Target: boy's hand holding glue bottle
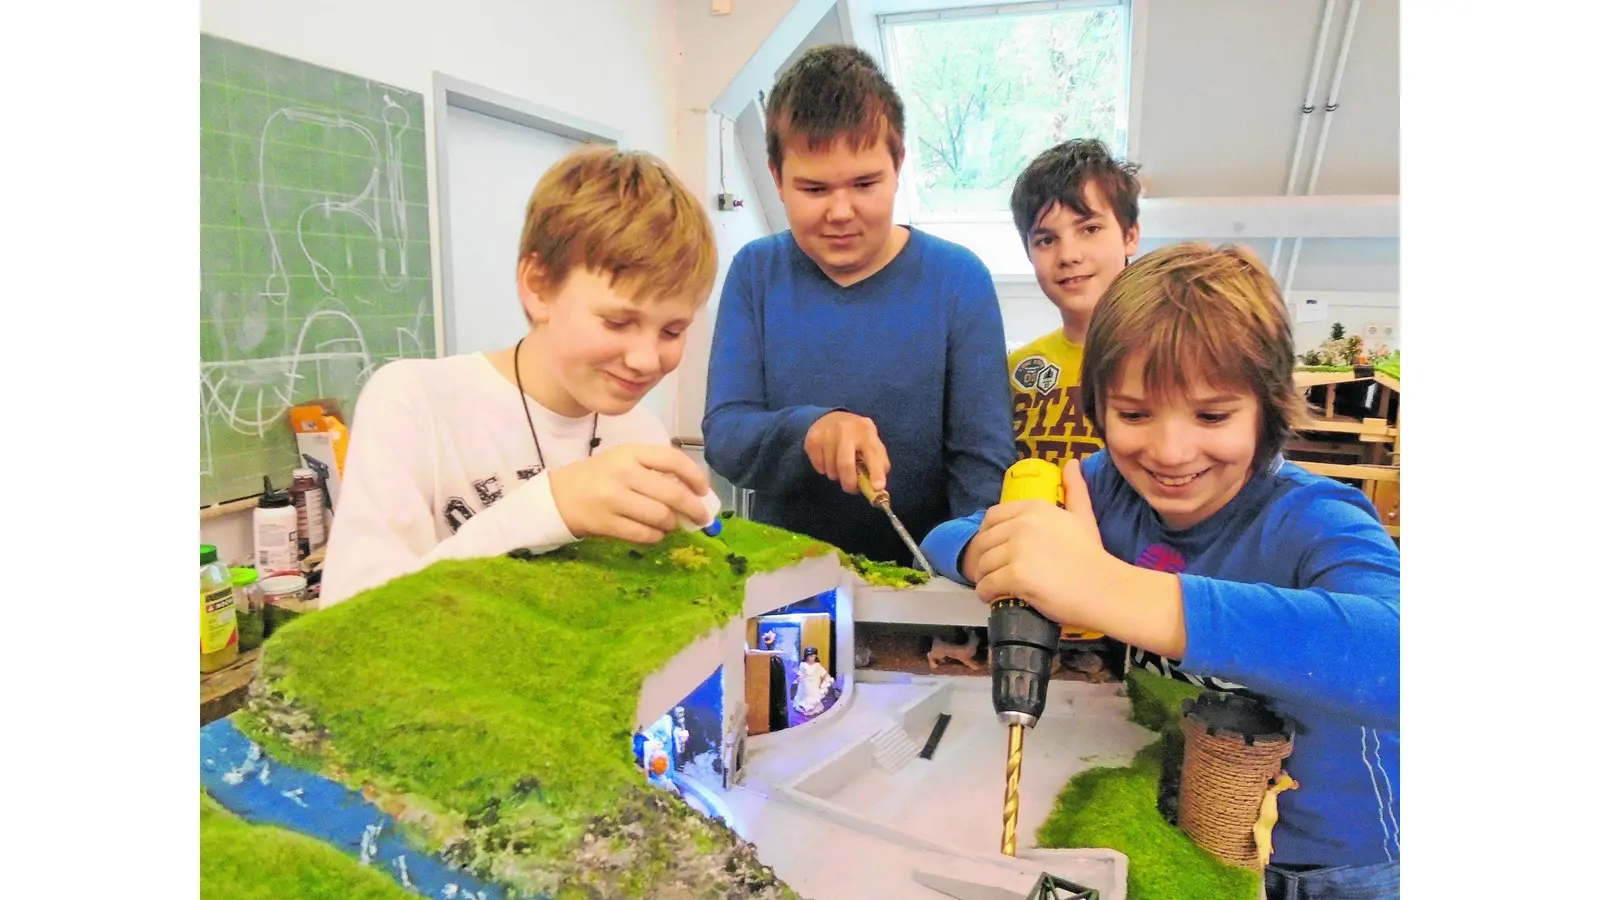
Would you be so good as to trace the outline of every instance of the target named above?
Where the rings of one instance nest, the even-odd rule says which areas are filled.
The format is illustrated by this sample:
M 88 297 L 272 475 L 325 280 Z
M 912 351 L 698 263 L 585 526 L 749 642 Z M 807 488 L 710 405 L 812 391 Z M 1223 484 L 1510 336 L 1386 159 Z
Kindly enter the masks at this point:
M 702 530 L 713 537 L 720 531 L 722 500 L 711 490 L 708 477 L 690 457 L 675 447 L 655 445 L 624 445 L 549 472 L 550 488 L 559 514 L 574 537 L 605 536 L 637 543 L 655 543 L 675 529 Z

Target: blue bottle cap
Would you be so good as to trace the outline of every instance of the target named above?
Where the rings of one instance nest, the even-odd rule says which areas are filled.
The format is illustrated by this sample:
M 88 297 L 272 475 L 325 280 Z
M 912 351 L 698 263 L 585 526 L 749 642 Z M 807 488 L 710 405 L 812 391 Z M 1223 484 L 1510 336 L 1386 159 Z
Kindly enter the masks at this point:
M 717 537 L 720 533 L 722 529 L 722 521 L 720 516 L 713 519 L 712 523 L 701 530 L 704 534 L 711 537 Z

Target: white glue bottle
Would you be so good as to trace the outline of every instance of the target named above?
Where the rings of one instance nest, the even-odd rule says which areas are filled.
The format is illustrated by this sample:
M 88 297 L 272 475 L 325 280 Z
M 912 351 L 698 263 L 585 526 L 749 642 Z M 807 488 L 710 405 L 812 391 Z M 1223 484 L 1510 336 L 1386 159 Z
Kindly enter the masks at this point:
M 699 530 L 711 537 L 717 537 L 722 529 L 722 522 L 720 516 L 722 509 L 722 502 L 719 496 L 713 491 L 709 491 L 701 497 L 706 513 L 707 520 L 702 523 L 691 522 L 688 518 L 679 513 L 678 518 L 680 529 L 687 531 Z
M 273 490 L 268 476 L 263 476 L 264 490 L 254 514 L 253 523 L 256 569 L 262 578 L 281 573 L 300 574 L 297 512 L 287 493 Z

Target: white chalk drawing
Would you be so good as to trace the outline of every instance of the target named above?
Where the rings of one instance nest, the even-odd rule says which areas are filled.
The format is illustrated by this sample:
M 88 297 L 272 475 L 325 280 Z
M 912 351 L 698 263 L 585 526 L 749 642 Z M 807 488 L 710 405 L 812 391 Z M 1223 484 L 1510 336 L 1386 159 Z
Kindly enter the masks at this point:
M 408 323 L 394 326 L 393 341 L 382 341 L 394 352 L 375 358 L 354 311 L 373 307 L 372 285 L 397 295 L 414 283 L 406 252 L 409 236 L 402 138 L 412 126 L 410 111 L 382 93 L 382 140 L 367 126 L 335 111 L 296 106 L 279 108 L 265 120 L 256 139 L 254 180 L 270 263 L 264 282 L 241 293 L 213 289 L 208 297 L 211 322 L 224 358 L 201 363 L 201 478 L 217 475 L 212 428 L 224 428 L 248 436 L 263 437 L 282 426 L 296 395 L 354 397 L 373 369 L 396 358 L 427 356 L 431 338 L 432 291 L 419 291 Z M 272 185 L 271 165 L 284 163 L 287 153 L 318 153 L 301 148 L 317 142 L 292 140 L 306 129 L 353 132 L 365 147 L 371 171 L 358 192 L 331 190 L 311 200 L 303 186 Z M 307 243 L 308 223 L 327 221 L 346 216 L 364 244 L 369 233 L 376 248 L 375 273 L 370 261 L 357 262 L 354 242 L 343 240 L 343 259 L 327 259 Z M 290 263 L 309 270 L 311 278 L 291 279 Z M 272 335 L 284 345 L 279 353 L 264 345 Z M 328 180 L 338 183 L 343 172 L 332 171 Z M 335 163 L 345 157 L 328 154 Z

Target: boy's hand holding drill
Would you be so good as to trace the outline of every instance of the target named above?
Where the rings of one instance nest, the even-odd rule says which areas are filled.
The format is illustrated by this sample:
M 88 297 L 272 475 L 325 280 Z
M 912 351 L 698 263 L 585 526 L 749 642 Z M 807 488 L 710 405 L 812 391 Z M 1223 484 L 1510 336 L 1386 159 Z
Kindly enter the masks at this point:
M 1139 568 L 1118 559 L 1105 551 L 1079 461 L 1073 458 L 1062 469 L 1066 509 L 1038 501 L 1001 504 L 987 511 L 980 529 L 964 551 L 961 572 L 975 584 L 979 598 L 987 604 L 1002 596 L 1016 596 L 1053 621 L 1099 632 L 1180 658 L 1184 646 L 1181 592 L 1176 575 Z

